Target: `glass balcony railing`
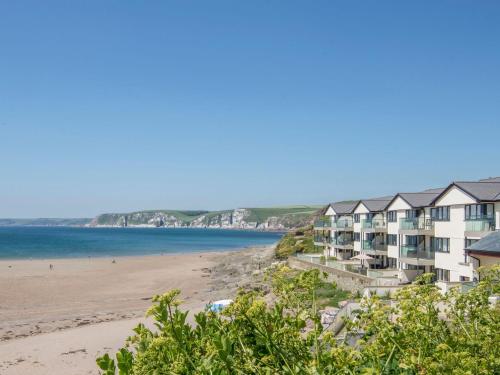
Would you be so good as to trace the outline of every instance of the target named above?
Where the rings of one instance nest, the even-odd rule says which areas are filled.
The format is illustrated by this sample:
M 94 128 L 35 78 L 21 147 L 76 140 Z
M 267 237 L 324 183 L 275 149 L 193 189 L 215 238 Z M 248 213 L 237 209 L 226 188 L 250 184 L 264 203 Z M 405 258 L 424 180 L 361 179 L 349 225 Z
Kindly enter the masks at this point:
M 335 222 L 332 223 L 332 227 L 336 229 L 341 229 L 350 228 L 353 226 L 353 222 L 352 218 L 342 218 L 340 219 L 339 219 Z
M 321 236 L 314 236 L 314 242 L 316 243 L 320 243 L 329 242 L 329 238 Z
M 348 245 L 353 245 L 353 240 L 352 238 L 338 237 L 336 238 L 332 238 L 331 243 L 333 245 L 345 246 Z
M 375 219 L 363 219 L 362 222 L 362 228 L 365 229 L 385 229 L 386 227 L 386 221 L 383 219 L 377 219 L 373 218 Z
M 314 227 L 317 228 L 330 228 L 331 226 L 331 220 L 318 220 L 314 222 Z
M 373 240 L 363 240 L 362 243 L 362 249 L 365 250 L 371 250 L 386 251 L 387 249 L 387 244 L 384 243 L 379 241 Z
M 435 259 L 435 252 L 429 249 L 425 249 L 423 246 L 413 245 L 402 245 L 401 248 L 400 253 L 400 257 L 407 258 L 431 259 Z
M 428 230 L 432 229 L 434 224 L 430 217 L 425 217 L 423 218 L 405 218 L 401 219 L 400 224 L 400 229 L 405 230 Z
M 464 230 L 471 232 L 477 232 L 494 231 L 495 229 L 495 220 L 492 218 L 486 218 L 488 219 L 467 220 L 466 223 L 466 229 Z

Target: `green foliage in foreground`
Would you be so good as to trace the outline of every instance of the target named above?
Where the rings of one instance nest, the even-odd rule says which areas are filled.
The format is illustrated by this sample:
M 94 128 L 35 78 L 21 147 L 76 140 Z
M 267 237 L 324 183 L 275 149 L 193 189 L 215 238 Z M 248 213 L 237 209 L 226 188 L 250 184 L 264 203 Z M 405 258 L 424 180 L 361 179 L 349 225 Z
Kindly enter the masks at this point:
M 275 256 L 279 259 L 285 259 L 289 256 L 296 253 L 312 253 L 316 251 L 313 240 L 313 229 L 312 225 L 307 227 L 301 228 L 294 231 L 290 232 L 283 236 L 277 245 L 275 251 Z
M 460 294 L 456 289 L 443 297 L 430 281 L 430 275 L 425 275 L 418 282 L 403 289 L 397 294 L 396 303 L 392 306 L 375 297 L 365 301 L 358 319 L 347 323 L 348 332 L 361 338 L 354 347 L 336 340 L 331 334 L 323 332 L 318 316 L 316 290 L 322 281 L 320 273 L 315 269 L 290 276 L 290 271 L 283 267 L 274 273 L 272 287 L 277 299 L 271 306 L 256 292 L 241 293 L 235 302 L 221 313 L 203 312 L 195 315 L 196 325 L 192 326 L 186 322 L 187 313 L 179 309 L 178 290 L 154 297 L 154 304 L 147 313 L 155 319 L 157 329 L 151 330 L 142 325 L 135 327 L 135 335 L 128 339 L 128 346 L 117 353 L 116 362 L 107 355 L 96 360 L 104 374 L 138 375 L 163 374 L 356 374 L 492 374 L 500 372 L 500 306 L 489 306 L 488 296 L 499 291 L 500 266 L 493 269 L 482 272 L 481 283 L 466 294 Z
M 318 284 L 318 285 L 315 291 L 316 295 L 317 304 L 319 308 L 323 308 L 328 306 L 335 307 L 339 307 L 339 302 L 349 299 L 350 293 L 337 288 L 335 284 L 323 281 Z

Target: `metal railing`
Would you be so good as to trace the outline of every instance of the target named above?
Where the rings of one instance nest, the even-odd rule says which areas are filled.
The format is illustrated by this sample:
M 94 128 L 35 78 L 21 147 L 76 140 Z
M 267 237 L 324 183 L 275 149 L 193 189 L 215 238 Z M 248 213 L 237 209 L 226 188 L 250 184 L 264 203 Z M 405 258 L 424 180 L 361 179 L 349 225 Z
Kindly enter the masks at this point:
M 435 257 L 435 252 L 430 249 L 426 249 L 424 246 L 412 245 L 402 245 L 400 251 L 400 257 L 407 258 L 430 259 L 434 259 Z
M 432 229 L 434 224 L 430 217 L 425 217 L 423 218 L 405 218 L 401 219 L 399 228 L 403 230 L 428 230 Z

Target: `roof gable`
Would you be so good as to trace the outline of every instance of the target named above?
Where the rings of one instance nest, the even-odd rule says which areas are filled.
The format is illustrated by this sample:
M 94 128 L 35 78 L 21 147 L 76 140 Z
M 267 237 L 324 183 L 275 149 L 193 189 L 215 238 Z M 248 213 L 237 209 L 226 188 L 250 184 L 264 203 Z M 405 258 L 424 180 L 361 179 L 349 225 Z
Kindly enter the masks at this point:
M 434 201 L 434 203 L 440 202 L 438 203 L 443 206 L 442 198 L 447 194 L 453 189 L 459 189 L 464 194 L 468 195 L 472 199 L 472 203 L 484 201 L 500 201 L 500 182 L 487 180 L 485 181 L 461 182 L 454 182 L 449 185 Z M 459 202 L 454 204 L 460 204 Z
M 388 204 L 387 209 L 388 211 L 397 210 L 404 210 L 409 209 L 412 207 L 411 206 L 404 198 L 399 195 L 401 194 L 397 194 L 393 199 L 389 205 Z
M 354 210 L 354 213 L 359 214 L 357 213 L 361 214 L 368 213 L 370 211 L 365 204 L 361 201 L 357 204 L 357 205 Z
M 448 188 L 433 201 L 434 205 L 439 206 L 446 206 L 462 204 L 470 204 L 477 203 L 477 200 L 472 196 L 462 189 L 453 184 Z
M 335 215 L 335 211 L 333 209 L 331 205 L 328 205 L 327 208 L 324 213 L 325 216 L 331 216 Z

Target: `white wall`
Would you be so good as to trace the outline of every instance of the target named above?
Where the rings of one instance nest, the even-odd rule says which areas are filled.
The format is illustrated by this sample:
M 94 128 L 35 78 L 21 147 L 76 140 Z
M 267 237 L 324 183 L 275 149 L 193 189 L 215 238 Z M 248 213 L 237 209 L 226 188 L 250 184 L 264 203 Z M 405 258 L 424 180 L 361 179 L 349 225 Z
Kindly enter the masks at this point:
M 387 211 L 393 211 L 393 210 L 397 212 L 397 222 L 388 222 L 387 224 L 388 230 L 387 234 L 393 234 L 397 235 L 397 246 L 388 246 L 388 257 L 399 259 L 399 251 L 400 239 L 398 233 L 399 229 L 400 221 L 406 217 L 406 210 L 411 208 L 404 200 L 399 197 L 388 207 Z
M 443 253 L 437 252 L 435 256 L 435 267 L 450 270 L 450 281 L 459 281 L 460 276 L 473 277 L 470 271 L 465 272 L 468 274 L 461 274 L 465 271 L 463 266 L 459 265 L 459 263 L 464 262 L 465 230 L 465 224 L 464 217 L 465 213 L 464 204 L 457 204 L 450 206 L 450 221 L 435 221 L 434 225 L 435 231 L 435 237 L 450 238 L 450 253 Z
M 364 204 L 360 203 L 356 208 L 354 211 L 354 214 L 359 214 L 360 216 L 360 221 L 361 222 L 357 223 L 353 221 L 353 231 L 356 232 L 360 233 L 360 241 L 354 241 L 354 245 L 353 249 L 356 251 L 361 251 L 362 236 L 361 232 L 362 222 L 365 218 L 366 220 L 366 215 L 369 211 Z M 353 215 L 353 219 L 354 221 L 354 217 Z
M 496 230 L 500 230 L 500 202 L 496 202 L 495 205 L 495 228 Z

